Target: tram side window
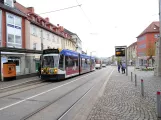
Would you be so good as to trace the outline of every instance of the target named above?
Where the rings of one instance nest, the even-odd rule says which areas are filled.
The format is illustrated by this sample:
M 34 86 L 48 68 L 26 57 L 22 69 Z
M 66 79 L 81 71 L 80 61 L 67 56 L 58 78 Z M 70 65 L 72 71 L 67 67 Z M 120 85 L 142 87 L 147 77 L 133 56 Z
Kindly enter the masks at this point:
M 78 66 L 78 58 L 69 56 L 66 56 L 65 59 L 65 63 L 66 67 L 69 67 Z
M 63 69 L 64 56 L 62 55 L 60 55 L 59 63 L 59 67 L 62 71 Z

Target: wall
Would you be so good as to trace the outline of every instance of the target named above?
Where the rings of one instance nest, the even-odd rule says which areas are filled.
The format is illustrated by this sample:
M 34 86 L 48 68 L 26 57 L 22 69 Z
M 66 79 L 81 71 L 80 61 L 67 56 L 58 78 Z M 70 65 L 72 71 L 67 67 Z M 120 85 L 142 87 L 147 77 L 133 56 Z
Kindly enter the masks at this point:
M 25 43 L 26 41 L 26 49 L 30 49 L 30 22 L 27 20 L 25 20 L 25 26 L 26 26 L 25 31 L 26 37 L 25 35 L 26 39 L 25 37 L 26 40 Z
M 54 48 L 61 48 L 63 47 L 62 43 L 63 45 L 63 41 L 64 39 L 63 38 L 55 34 L 41 28 L 32 24 L 31 23 L 30 30 L 30 44 L 29 46 L 31 46 L 28 48 L 32 49 L 34 48 L 34 44 L 36 44 L 36 50 L 41 50 L 41 43 L 43 43 L 43 49 Z
M 76 49 L 74 44 L 71 40 L 67 39 L 65 39 L 65 49 L 67 49 L 75 51 Z
M 156 36 L 160 33 L 149 33 L 148 32 L 146 41 L 147 47 L 146 46 L 147 52 L 151 52 L 152 52 L 152 56 L 155 56 L 155 47 L 156 49 L 155 43 L 157 39 L 157 37 Z M 149 56 L 148 53 L 147 54 L 147 56 Z M 147 51 L 150 50 L 152 51 Z
M 7 47 L 7 45 L 11 47 L 14 46 L 16 48 L 26 48 L 26 39 L 28 34 L 25 33 L 27 33 L 26 28 L 26 22 L 25 18 L 12 14 L 3 10 L 2 13 L 2 21 L 1 19 L 2 23 L 2 45 L 3 47 Z M 20 61 L 19 62 L 17 66 L 17 75 L 21 75 L 25 74 L 24 69 L 26 68 L 25 63 L 25 53 L 17 53 L 13 51 L 14 52 L 2 52 L 2 55 L 7 58 L 6 59 L 8 62 L 8 60 L 12 60 L 16 59 Z M 14 35 L 14 42 L 7 43 L 7 41 L 9 41 L 10 37 L 9 39 L 8 34 L 10 34 Z M 7 15 L 11 15 L 11 19 L 13 16 L 13 23 L 10 21 L 11 22 L 7 22 L 9 16 Z M 17 43 L 15 42 L 19 41 L 20 44 L 18 46 L 16 45 Z M 15 37 L 16 37 L 19 36 L 21 37 L 15 39 Z M 19 20 L 19 22 L 17 21 L 15 20 Z
M 140 56 L 139 53 L 142 53 L 143 51 L 144 55 L 142 56 L 148 56 L 147 51 L 147 49 L 148 51 L 150 47 L 149 44 L 154 45 L 155 45 L 155 40 L 156 42 L 157 38 L 155 38 L 155 34 L 156 35 L 160 33 L 148 33 L 144 35 L 139 37 L 139 38 L 145 36 L 145 39 L 140 41 L 138 39 L 137 42 L 137 55 Z M 144 48 L 139 48 L 139 47 L 141 44 Z M 144 46 L 145 44 L 145 47 Z
M 145 56 L 146 56 L 146 47 L 144 48 L 139 48 L 140 45 L 142 45 L 146 44 L 147 35 L 144 35 L 140 36 L 137 40 L 137 55 L 138 57 Z M 142 38 L 144 37 L 144 39 L 141 39 Z M 141 40 L 139 40 L 140 38 Z
M 72 39 L 76 42 L 76 45 L 77 49 L 75 48 L 78 53 L 82 53 L 82 42 L 77 35 L 72 35 Z

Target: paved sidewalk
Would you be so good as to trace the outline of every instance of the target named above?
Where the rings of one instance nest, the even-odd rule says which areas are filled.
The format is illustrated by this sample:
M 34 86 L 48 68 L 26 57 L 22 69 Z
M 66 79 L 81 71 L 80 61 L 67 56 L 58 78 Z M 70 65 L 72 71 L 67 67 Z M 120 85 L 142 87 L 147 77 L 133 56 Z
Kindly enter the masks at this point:
M 5 82 L 0 81 L 0 89 L 3 88 L 10 86 L 19 84 L 31 81 L 38 80 L 40 79 L 38 78 L 40 77 L 37 76 L 33 77 L 21 79 L 9 81 L 3 81 Z
M 145 87 L 145 97 L 141 97 L 140 86 L 140 78 L 138 78 L 138 84 L 136 88 L 134 84 L 134 79 L 131 83 L 130 76 L 126 76 L 126 74 L 122 74 L 117 72 L 117 67 L 116 69 L 112 75 L 106 86 L 104 93 L 95 104 L 90 113 L 87 120 L 157 120 L 156 109 L 156 92 L 157 90 L 161 90 L 161 77 L 160 80 L 156 77 L 148 75 L 150 76 L 145 75 L 148 73 L 143 73 L 138 76 L 140 77 L 144 77 Z M 129 71 L 130 73 L 130 68 Z

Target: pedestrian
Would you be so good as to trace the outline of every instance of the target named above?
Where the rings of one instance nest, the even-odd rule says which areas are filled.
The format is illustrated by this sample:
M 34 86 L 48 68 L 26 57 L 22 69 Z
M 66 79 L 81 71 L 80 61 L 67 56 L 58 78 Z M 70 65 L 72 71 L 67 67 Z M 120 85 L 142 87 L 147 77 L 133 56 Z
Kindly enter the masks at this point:
M 118 67 L 118 72 L 120 73 L 121 64 L 119 62 Z
M 41 65 L 39 65 L 38 70 L 39 74 L 38 72 L 40 78 L 41 76 Z
M 126 64 L 124 62 L 122 65 L 122 74 L 125 74 Z

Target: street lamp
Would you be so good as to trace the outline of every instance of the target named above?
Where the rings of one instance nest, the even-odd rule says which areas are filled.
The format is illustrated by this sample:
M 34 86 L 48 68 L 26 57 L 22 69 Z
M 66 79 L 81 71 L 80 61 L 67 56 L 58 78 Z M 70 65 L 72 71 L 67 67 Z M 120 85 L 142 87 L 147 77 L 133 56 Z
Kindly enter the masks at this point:
M 91 51 L 90 54 L 91 57 L 92 55 L 92 53 L 97 51 Z

